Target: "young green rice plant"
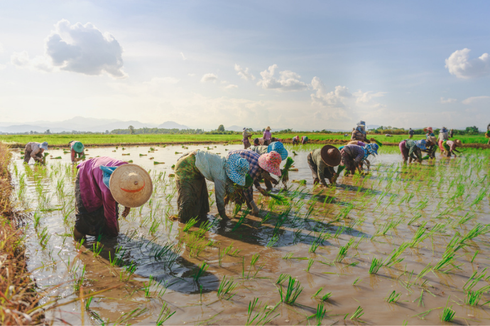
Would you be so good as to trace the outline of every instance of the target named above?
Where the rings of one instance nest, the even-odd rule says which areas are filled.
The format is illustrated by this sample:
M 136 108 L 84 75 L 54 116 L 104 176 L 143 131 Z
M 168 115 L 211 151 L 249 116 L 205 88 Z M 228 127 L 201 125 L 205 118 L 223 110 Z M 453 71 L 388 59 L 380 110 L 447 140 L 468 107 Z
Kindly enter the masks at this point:
M 274 246 L 279 240 L 279 235 L 276 234 L 272 236 L 269 240 L 269 241 L 266 246 L 269 247 L 269 248 Z
M 93 245 L 93 253 L 95 258 L 97 258 L 100 254 L 103 249 L 104 246 L 98 241 L 96 241 Z
M 196 272 L 193 277 L 193 278 L 197 283 L 199 279 L 204 273 L 205 273 L 208 267 L 208 264 L 205 262 L 203 262 L 200 267 Z
M 148 308 L 137 308 L 129 312 L 123 313 L 114 323 L 114 325 L 124 325 L 128 324 L 128 321 L 134 318 L 136 318 L 140 316 L 148 311 Z
M 288 285 L 286 289 L 285 289 L 281 286 L 278 288 L 281 299 L 281 302 L 285 303 L 289 305 L 294 305 L 296 300 L 303 290 L 303 288 L 298 280 L 293 278 L 290 276 L 288 281 Z
M 477 306 L 481 299 L 483 293 L 481 290 L 471 291 L 471 290 L 466 293 L 465 304 L 472 306 Z
M 190 229 L 199 221 L 197 217 L 196 218 L 192 218 L 184 225 L 183 232 L 189 232 Z
M 156 325 L 158 326 L 162 326 L 170 317 L 174 315 L 176 311 L 171 312 L 167 305 L 166 301 L 163 305 L 161 310 L 157 318 Z
M 476 271 L 472 273 L 472 274 L 466 283 L 464 284 L 463 289 L 465 291 L 469 291 L 473 289 L 480 281 L 480 280 L 485 279 L 487 268 L 485 268 L 479 273 Z
M 358 276 L 356 279 L 352 284 L 353 285 L 355 285 L 361 280 Z
M 353 237 L 345 246 L 341 246 L 339 249 L 339 251 L 334 261 L 335 262 L 341 263 L 346 256 L 347 254 L 347 252 L 351 244 L 352 244 L 351 241 L 353 241 Z
M 147 298 L 151 298 L 150 291 L 153 281 L 153 276 L 151 275 L 150 274 L 148 283 L 145 283 L 145 286 L 143 288 L 145 293 L 145 297 Z
M 393 249 L 391 257 L 387 258 L 383 264 L 384 265 L 388 267 L 401 262 L 405 259 L 401 258 L 400 260 L 399 256 L 409 247 L 410 243 L 408 242 L 403 242 L 398 248 L 398 249 Z
M 220 283 L 217 293 L 217 297 L 220 298 L 225 298 L 228 300 L 232 298 L 235 294 L 232 294 L 232 293 L 238 285 L 238 284 L 234 283 L 233 277 L 227 280 L 225 275 Z
M 285 274 L 281 273 L 278 278 L 276 282 L 276 284 L 281 285 L 286 279 L 292 277 L 288 274 Z
M 401 293 L 396 293 L 396 291 L 395 290 L 390 293 L 390 294 L 386 299 L 387 302 L 390 303 L 397 303 L 398 300 L 401 295 Z
M 432 266 L 431 264 L 427 264 L 429 265 L 425 266 L 423 270 L 416 276 L 415 281 L 419 280 L 423 277 L 429 272 L 432 270 Z
M 412 248 L 416 247 L 422 242 L 430 235 L 428 234 L 424 234 L 426 233 L 426 229 L 425 227 L 427 223 L 428 222 L 423 222 L 419 228 L 418 229 L 412 240 L 409 244 L 409 247 Z
M 248 310 L 248 316 L 245 325 L 264 325 L 268 324 L 275 318 L 281 314 L 274 314 L 279 304 L 278 302 L 272 309 L 268 309 L 267 303 L 261 309 L 261 304 L 258 298 L 254 298 L 250 303 L 249 301 Z M 255 307 L 258 308 L 258 312 L 254 314 Z M 258 307 L 257 306 L 258 303 Z
M 381 259 L 376 259 L 378 258 L 373 257 L 369 271 L 369 274 L 377 274 L 379 270 L 383 265 L 383 263 Z
M 49 235 L 48 232 L 48 228 L 46 227 L 40 232 L 42 233 L 38 234 L 39 238 L 39 243 L 43 250 L 44 249 L 45 249 L 49 240 L 51 237 L 50 233 Z
M 36 210 L 34 213 L 33 217 L 34 223 L 34 227 L 36 230 L 39 225 L 41 217 L 41 213 L 40 212 Z
M 307 272 L 309 272 L 311 267 L 312 267 L 312 266 L 314 262 L 314 260 L 312 259 L 308 259 L 308 265 L 306 269 Z
M 452 319 L 453 321 L 455 315 L 455 311 L 452 308 L 452 306 L 448 307 L 449 298 L 448 296 L 448 300 L 446 306 L 443 311 L 441 315 L 441 321 L 446 322 L 452 322 Z
M 360 319 L 363 314 L 364 314 L 363 309 L 361 306 L 358 306 L 358 307 L 354 313 L 350 318 L 350 320 L 356 319 L 354 320 Z
M 320 295 L 323 289 L 323 287 L 320 288 L 320 289 L 316 291 L 316 292 L 312 297 L 312 298 L 316 298 L 323 302 L 327 301 L 331 296 L 332 293 L 330 292 L 325 293 L 324 295 Z
M 75 291 L 79 291 L 81 286 L 83 283 L 85 279 L 84 277 L 86 269 L 86 267 L 84 264 L 82 270 L 80 277 L 79 278 L 76 274 L 76 272 L 73 277 L 74 279 L 74 284 L 73 282 L 74 289 Z
M 321 303 L 317 304 L 317 309 L 314 315 L 313 315 L 307 318 L 309 319 L 312 318 L 315 318 L 317 325 L 321 325 L 326 313 L 326 309 L 323 304 L 319 304 Z

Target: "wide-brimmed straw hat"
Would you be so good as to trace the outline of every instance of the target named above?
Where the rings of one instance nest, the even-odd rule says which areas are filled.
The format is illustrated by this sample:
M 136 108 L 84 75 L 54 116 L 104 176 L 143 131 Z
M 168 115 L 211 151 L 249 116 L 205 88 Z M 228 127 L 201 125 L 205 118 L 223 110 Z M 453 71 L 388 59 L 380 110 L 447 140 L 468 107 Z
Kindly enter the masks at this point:
M 153 189 L 152 181 L 147 171 L 138 165 L 134 164 L 125 164 L 116 168 L 111 175 L 109 183 L 109 188 L 114 199 L 120 204 L 126 207 L 139 207 L 146 203 L 151 196 Z
M 462 147 L 462 143 L 461 140 L 457 139 L 455 141 L 454 139 L 454 143 L 459 147 Z
M 230 180 L 235 183 L 241 186 L 244 186 L 246 182 L 246 176 L 249 171 L 249 162 L 238 154 L 232 154 L 226 159 L 225 166 L 225 171 Z
M 272 130 L 271 129 L 269 125 L 266 129 L 268 131 Z
M 258 163 L 261 168 L 268 172 L 273 174 L 277 176 L 281 176 L 280 166 L 281 162 L 282 161 L 281 156 L 278 152 L 272 151 L 272 152 L 265 154 L 261 155 L 258 160 Z
M 282 160 L 285 160 L 288 156 L 288 152 L 285 148 L 283 144 L 283 143 L 276 141 L 277 142 L 272 142 L 272 143 L 268 145 L 267 152 L 271 152 L 274 151 L 279 153 L 281 157 Z
M 340 164 L 341 160 L 341 154 L 339 150 L 335 147 L 331 145 L 326 145 L 322 147 L 321 152 L 321 158 L 323 162 L 329 166 L 337 166 Z
M 83 153 L 84 149 L 84 145 L 80 142 L 79 141 L 75 141 L 72 146 L 73 150 L 78 153 Z

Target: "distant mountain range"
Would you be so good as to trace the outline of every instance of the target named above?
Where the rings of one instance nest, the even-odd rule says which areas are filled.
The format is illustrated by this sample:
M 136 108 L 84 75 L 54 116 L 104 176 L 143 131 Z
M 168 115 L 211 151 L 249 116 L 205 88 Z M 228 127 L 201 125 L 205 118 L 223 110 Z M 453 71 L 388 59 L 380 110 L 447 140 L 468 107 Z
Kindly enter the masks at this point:
M 74 117 L 74 118 L 58 122 L 42 121 L 37 121 L 30 124 L 20 124 L 8 125 L 5 123 L 0 124 L 0 132 L 5 133 L 24 133 L 32 131 L 42 133 L 49 129 L 53 133 L 76 131 L 81 132 L 102 132 L 111 131 L 115 129 L 126 129 L 131 125 L 136 129 L 145 127 L 152 128 L 179 129 L 189 129 L 188 127 L 172 121 L 168 121 L 161 124 L 142 123 L 138 121 L 122 121 L 114 119 L 102 119 L 79 117 Z

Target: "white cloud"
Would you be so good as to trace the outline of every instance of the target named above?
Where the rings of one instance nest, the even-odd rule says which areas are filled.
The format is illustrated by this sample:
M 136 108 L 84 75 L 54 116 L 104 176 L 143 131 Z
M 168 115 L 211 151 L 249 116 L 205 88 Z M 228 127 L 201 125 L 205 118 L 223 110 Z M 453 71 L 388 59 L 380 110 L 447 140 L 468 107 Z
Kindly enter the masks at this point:
M 250 73 L 249 72 L 249 68 L 244 68 L 246 69 L 241 68 L 238 64 L 235 64 L 234 68 L 237 73 L 242 79 L 249 80 L 255 80 L 255 76 Z
M 193 77 L 196 75 L 193 73 L 188 73 L 188 76 Z
M 201 82 L 213 82 L 213 83 L 217 81 L 218 80 L 218 76 L 215 74 L 211 73 L 207 73 L 206 75 L 205 73 L 201 79 Z
M 2 69 L 6 68 L 6 65 L 4 65 L 0 64 L 0 70 L 4 70 Z
M 299 80 L 302 77 L 291 71 L 283 71 L 279 72 L 279 77 L 277 80 L 274 76 L 275 72 L 278 66 L 274 64 L 264 71 L 260 73 L 262 79 L 256 84 L 264 89 L 271 89 L 281 91 L 295 91 L 304 90 L 308 88 L 307 84 Z
M 172 77 L 156 77 L 149 80 L 151 81 L 146 83 L 151 84 L 175 84 L 179 82 L 180 80 L 176 78 Z
M 490 96 L 479 96 L 475 97 L 470 97 L 462 101 L 462 103 L 467 105 L 472 104 L 479 103 L 483 101 L 488 101 L 486 100 L 490 99 Z
M 180 54 L 182 58 L 184 61 L 187 60 L 187 59 L 183 53 L 184 52 L 180 52 Z
M 21 68 L 25 68 L 43 71 L 44 72 L 49 72 L 53 70 L 52 65 L 50 61 L 47 57 L 37 56 L 31 60 L 27 51 L 23 51 L 21 52 L 14 52 L 11 56 L 11 64 Z
M 440 100 L 441 104 L 444 104 L 457 102 L 457 99 L 452 98 L 448 98 L 446 99 L 443 97 L 441 97 Z
M 466 79 L 474 78 L 478 77 L 482 77 L 490 74 L 490 58 L 488 53 L 484 53 L 479 58 L 469 59 L 469 55 L 470 49 L 466 48 L 453 52 L 445 61 L 446 65 L 445 66 L 449 72 L 459 78 Z
M 231 85 L 228 85 L 224 88 L 227 89 L 233 89 L 238 88 L 238 86 L 233 84 L 229 84 Z
M 335 119 L 347 119 L 351 120 L 360 115 L 364 120 L 368 117 L 373 117 L 382 113 L 385 109 L 385 107 L 373 99 L 382 97 L 387 93 L 383 92 L 364 92 L 360 90 L 353 93 L 345 86 L 336 86 L 335 89 L 329 92 L 323 83 L 317 76 L 312 79 L 311 86 L 316 93 L 311 94 L 312 104 L 323 109 L 322 111 L 317 111 L 314 115 L 316 119 L 324 118 Z

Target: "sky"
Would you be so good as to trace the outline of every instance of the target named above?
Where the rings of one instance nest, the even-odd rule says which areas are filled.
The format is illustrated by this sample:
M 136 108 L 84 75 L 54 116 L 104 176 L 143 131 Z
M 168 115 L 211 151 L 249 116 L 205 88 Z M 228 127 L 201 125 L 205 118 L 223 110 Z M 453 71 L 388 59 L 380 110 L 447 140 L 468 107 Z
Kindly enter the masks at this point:
M 490 121 L 490 1 L 239 1 L 110 1 L 0 1 L 0 115 L 2 123 L 29 123 L 37 121 L 59 121 L 79 116 L 104 119 L 133 120 L 155 124 L 172 121 L 194 128 L 216 129 L 220 124 L 257 128 L 291 128 L 296 130 L 351 129 L 360 119 L 371 125 L 418 128 L 428 126 L 460 129 L 475 125 L 484 130 Z

